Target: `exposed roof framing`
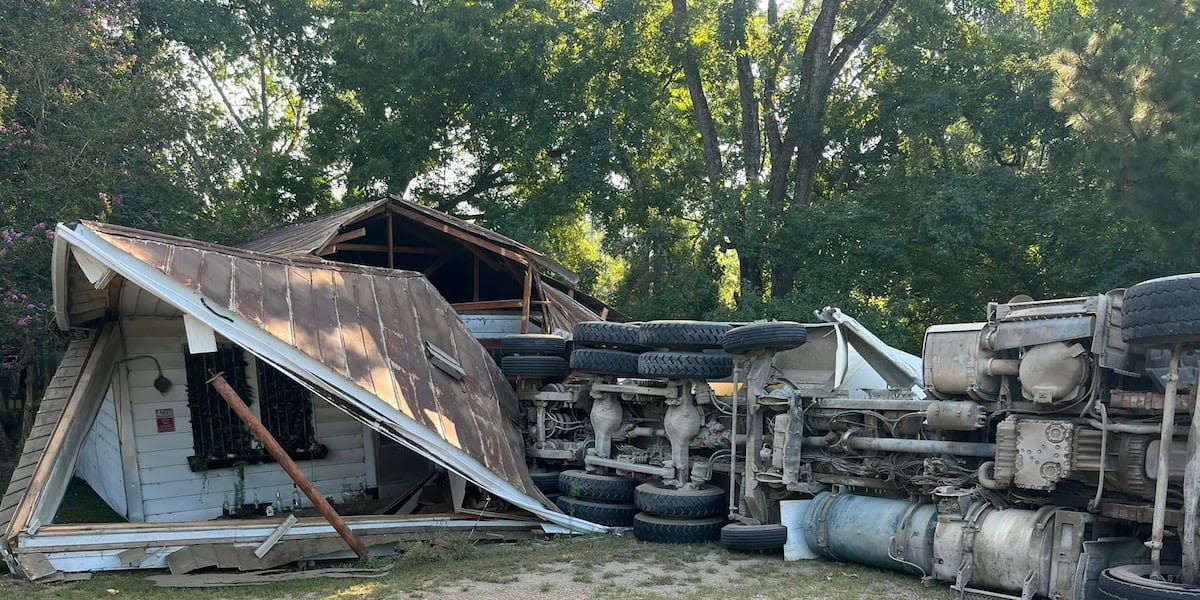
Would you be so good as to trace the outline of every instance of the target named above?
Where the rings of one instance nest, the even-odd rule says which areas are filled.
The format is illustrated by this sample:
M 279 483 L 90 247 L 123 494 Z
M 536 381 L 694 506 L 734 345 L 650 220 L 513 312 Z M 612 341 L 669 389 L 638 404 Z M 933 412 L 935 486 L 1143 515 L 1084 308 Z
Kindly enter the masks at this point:
M 551 322 L 547 328 L 568 328 L 575 321 L 603 318 L 620 321 L 623 317 L 602 302 L 574 288 L 579 279 L 577 275 L 553 259 L 517 241 L 467 221 L 395 196 L 345 209 L 310 221 L 283 226 L 241 246 L 246 249 L 286 256 L 311 255 L 326 257 L 339 261 L 357 263 L 356 253 L 371 253 L 388 258 L 381 265 L 392 266 L 392 257 L 415 254 L 438 255 L 453 249 L 469 252 L 478 262 L 475 268 L 476 282 L 480 262 L 489 269 L 520 281 L 529 265 L 548 274 L 544 279 L 539 272 L 533 299 L 549 300 L 550 293 L 540 288 L 552 286 L 569 294 L 577 305 L 563 311 L 534 311 L 534 319 L 551 319 L 575 313 L 580 318 L 567 322 Z M 385 220 L 389 223 L 387 242 L 367 240 L 367 225 Z M 425 266 L 411 268 L 432 273 L 445 264 L 434 255 Z M 402 236 L 392 239 L 393 221 L 397 232 L 403 232 Z

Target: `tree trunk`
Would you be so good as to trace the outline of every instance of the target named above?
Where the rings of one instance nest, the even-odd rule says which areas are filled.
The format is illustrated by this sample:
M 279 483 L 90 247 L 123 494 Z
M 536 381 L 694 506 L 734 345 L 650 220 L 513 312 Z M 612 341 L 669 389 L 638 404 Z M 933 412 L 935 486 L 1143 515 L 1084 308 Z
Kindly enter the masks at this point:
M 780 57 L 768 57 L 768 61 L 763 70 L 762 110 L 767 150 L 772 159 L 779 153 L 782 142 L 778 117 L 775 103 Z M 767 22 L 769 38 L 773 38 L 777 32 L 778 18 L 778 8 L 776 0 L 769 0 L 767 11 Z
M 794 289 L 797 267 L 792 254 L 789 249 L 785 248 L 777 252 L 772 261 L 770 274 L 772 298 L 782 298 L 786 296 Z
M 748 294 L 754 293 L 755 297 L 750 300 L 758 300 L 757 295 L 763 290 L 762 261 L 758 252 L 740 245 L 737 249 L 739 264 L 739 290 L 738 295 L 735 299 L 735 303 L 740 307 L 747 298 Z
M 676 40 L 680 45 L 681 63 L 701 138 L 708 176 L 711 185 L 718 185 L 722 178 L 723 168 L 718 137 L 715 124 L 704 90 L 698 62 L 690 38 L 686 0 L 672 0 L 672 7 L 675 20 Z
M 805 45 L 801 63 L 799 92 L 790 99 L 786 131 L 778 153 L 772 156 L 768 203 L 776 212 L 778 226 L 782 228 L 795 227 L 813 200 L 817 170 L 826 144 L 824 122 L 827 103 L 833 81 L 868 36 L 877 29 L 897 0 L 882 0 L 869 17 L 860 22 L 834 46 L 832 42 L 842 0 L 824 0 Z M 772 297 L 784 297 L 794 289 L 798 267 L 793 257 L 798 248 L 775 248 L 771 257 L 770 273 Z M 788 181 L 792 183 L 791 205 L 784 207 Z
M 741 115 L 741 126 L 743 158 L 746 180 L 752 185 L 756 185 L 759 177 L 761 160 L 761 151 L 758 101 L 755 91 L 755 81 L 746 34 L 746 23 L 751 11 L 750 0 L 735 0 L 733 7 L 735 57 Z
M 802 178 L 809 181 L 815 174 L 816 161 L 821 157 L 810 152 L 812 136 L 821 134 L 823 126 L 824 101 L 828 91 L 828 77 L 829 53 L 842 0 L 824 0 L 806 42 L 802 58 L 799 89 L 788 102 L 789 113 L 785 133 L 778 152 L 772 156 L 768 204 L 778 228 L 790 228 L 796 220 L 792 216 L 798 207 L 793 196 L 793 206 L 785 206 L 790 173 L 794 172 L 798 182 Z M 793 290 L 795 278 L 795 263 L 790 257 L 796 248 L 775 248 L 771 255 L 770 276 L 772 297 L 784 297 Z

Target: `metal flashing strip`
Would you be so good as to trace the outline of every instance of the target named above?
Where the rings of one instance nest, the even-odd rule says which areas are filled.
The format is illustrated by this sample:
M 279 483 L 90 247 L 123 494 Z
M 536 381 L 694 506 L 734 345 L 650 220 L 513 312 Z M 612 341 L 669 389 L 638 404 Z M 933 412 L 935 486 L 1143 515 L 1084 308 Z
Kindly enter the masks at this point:
M 127 548 L 137 546 L 188 545 L 214 543 L 250 544 L 257 547 L 279 527 L 279 521 L 256 520 L 249 523 L 236 523 L 224 521 L 146 524 L 111 524 L 97 529 L 71 525 L 64 526 L 44 525 L 37 535 L 22 534 L 15 545 L 19 552 L 61 552 L 68 548 L 72 551 L 96 551 L 109 548 Z M 348 524 L 356 532 L 364 535 L 396 528 L 409 529 L 432 528 L 441 529 L 472 529 L 535 528 L 539 522 L 514 519 L 485 519 L 454 517 L 442 515 L 409 515 L 405 516 L 373 516 L 347 517 Z M 282 536 L 281 540 L 302 539 L 317 536 L 337 536 L 332 526 L 319 517 L 309 517 L 300 520 Z
M 179 527 L 180 523 L 165 523 L 158 527 L 136 527 L 109 529 L 101 531 L 75 530 L 74 526 L 44 526 L 43 531 L 35 536 L 22 535 L 18 543 L 17 553 L 31 556 L 44 555 L 54 569 L 66 573 L 114 570 L 167 568 L 170 554 L 184 548 L 212 544 L 224 544 L 251 549 L 258 548 L 280 525 L 275 522 L 262 522 L 251 525 L 231 525 L 227 522 L 212 522 L 211 526 L 203 528 Z M 355 532 L 364 535 L 400 535 L 422 529 L 491 535 L 504 531 L 529 531 L 537 528 L 539 523 L 509 519 L 460 519 L 431 516 L 422 518 L 375 517 L 362 519 L 349 523 Z M 287 530 L 278 542 L 334 538 L 338 535 L 329 524 L 319 519 L 306 519 Z M 145 557 L 133 563 L 121 557 L 132 549 L 142 549 Z M 579 530 L 554 529 L 556 525 L 542 525 L 557 532 L 575 532 Z
M 578 532 L 607 532 L 610 528 L 569 516 L 550 509 L 495 474 L 479 462 L 326 365 L 285 344 L 240 315 L 219 313 L 202 302 L 200 295 L 106 241 L 80 224 L 75 230 L 60 224 L 57 229 L 56 245 L 65 243 L 87 252 L 125 278 L 183 312 L 192 316 L 226 338 L 243 347 L 275 367 L 295 377 L 301 377 L 324 390 L 330 397 L 348 405 L 341 407 L 361 422 L 431 460 L 461 474 L 467 479 L 516 506 L 551 522 Z

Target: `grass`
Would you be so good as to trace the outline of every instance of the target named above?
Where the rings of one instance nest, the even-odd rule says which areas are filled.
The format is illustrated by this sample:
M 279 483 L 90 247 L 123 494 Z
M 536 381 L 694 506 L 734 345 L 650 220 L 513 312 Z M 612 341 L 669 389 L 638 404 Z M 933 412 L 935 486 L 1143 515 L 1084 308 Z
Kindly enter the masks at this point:
M 499 598 L 519 600 L 551 600 L 565 597 L 618 598 L 625 600 L 708 600 L 715 598 L 793 599 L 856 599 L 897 598 L 948 600 L 953 597 L 946 588 L 927 589 L 915 578 L 853 565 L 819 562 L 785 563 L 776 556 L 733 554 L 717 545 L 660 545 L 640 543 L 630 537 L 584 536 L 513 544 L 473 544 L 464 537 L 448 537 L 407 545 L 397 557 L 378 557 L 367 563 L 342 563 L 345 567 L 376 568 L 392 565 L 393 569 L 385 578 L 357 580 L 315 579 L 248 587 L 195 589 L 156 588 L 145 572 L 100 573 L 88 581 L 37 586 L 12 579 L 0 579 L 0 597 L 67 600 L 112 597 L 127 599 L 170 597 L 174 600 L 300 598 L 304 600 L 352 600 L 386 598 Z M 98 523 L 123 521 L 82 480 L 72 479 L 55 520 L 61 523 Z
M 92 489 L 88 483 L 77 477 L 72 477 L 54 520 L 58 524 L 81 524 L 126 522 L 124 518 L 112 510 Z
M 210 589 L 166 589 L 154 587 L 144 573 L 99 574 L 87 581 L 53 585 L 37 585 L 8 580 L 0 581 L 0 597 L 73 600 L 109 597 L 113 589 L 121 599 L 161 598 L 169 595 L 174 600 L 260 598 L 299 598 L 310 600 L 465 597 L 534 600 L 568 597 L 691 600 L 718 598 L 803 598 L 852 599 L 899 598 L 947 600 L 953 597 L 946 588 L 927 589 L 915 578 L 852 565 L 820 562 L 784 563 L 780 558 L 733 554 L 716 545 L 668 546 L 647 544 L 628 538 L 597 536 L 503 545 L 473 545 L 460 540 L 413 544 L 393 560 L 394 567 L 387 577 L 366 580 L 320 579 L 278 583 L 265 586 Z M 386 559 L 376 559 L 371 566 L 386 564 Z

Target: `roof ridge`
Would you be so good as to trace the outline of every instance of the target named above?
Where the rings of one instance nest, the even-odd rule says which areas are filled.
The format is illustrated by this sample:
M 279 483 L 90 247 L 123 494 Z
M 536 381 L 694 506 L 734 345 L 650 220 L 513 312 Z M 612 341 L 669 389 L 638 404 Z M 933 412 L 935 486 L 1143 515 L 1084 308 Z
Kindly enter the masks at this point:
M 296 254 L 282 255 L 251 250 L 188 238 L 88 220 L 80 220 L 80 225 L 97 234 L 184 247 L 252 260 L 347 273 L 367 274 L 393 278 L 405 278 L 424 277 L 423 274 L 413 271 L 329 261 L 308 254 Z

